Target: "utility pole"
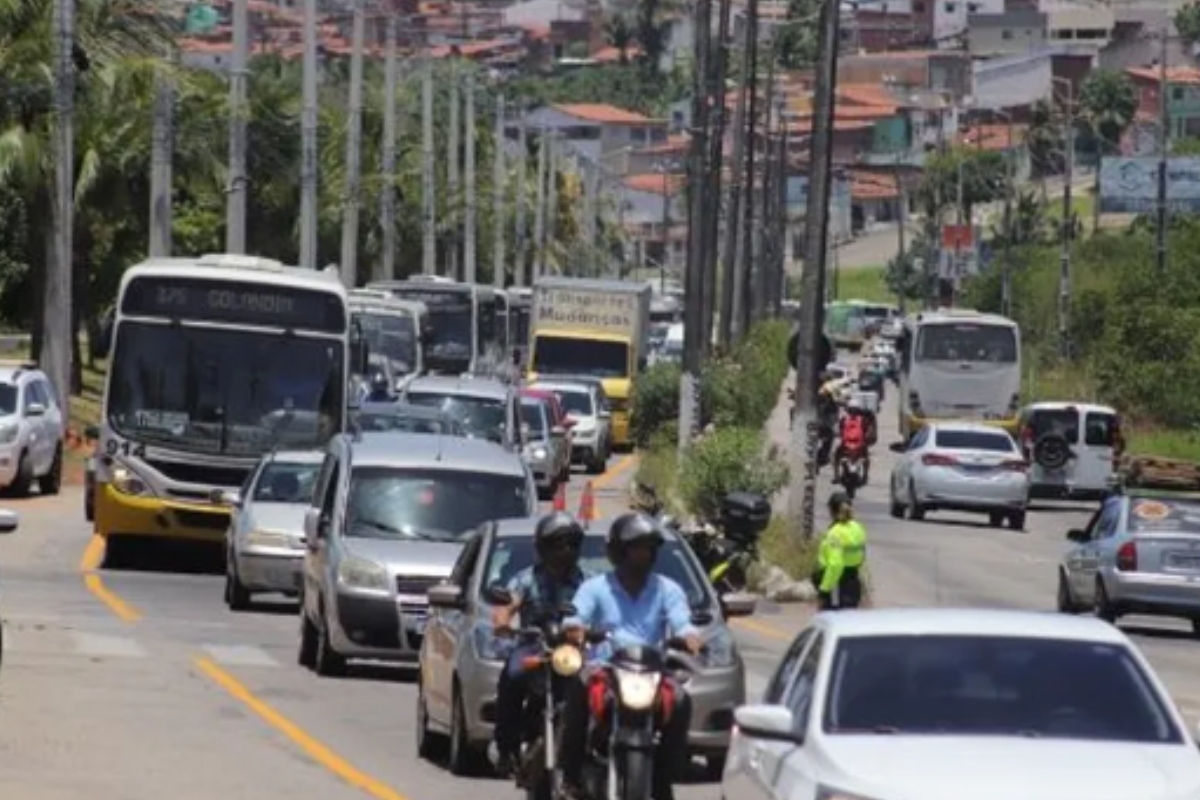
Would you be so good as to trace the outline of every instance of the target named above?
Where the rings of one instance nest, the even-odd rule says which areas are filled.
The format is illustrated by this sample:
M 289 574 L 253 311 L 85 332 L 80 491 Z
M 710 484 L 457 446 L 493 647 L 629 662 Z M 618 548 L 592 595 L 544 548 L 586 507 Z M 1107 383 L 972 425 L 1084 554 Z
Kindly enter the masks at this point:
M 233 48 L 230 83 L 229 172 L 229 183 L 227 189 L 226 252 L 240 255 L 246 252 L 247 171 L 246 157 L 247 135 L 247 91 L 249 48 L 249 33 L 248 0 L 233 0 Z
M 523 103 L 519 103 L 517 108 L 519 124 L 518 131 L 518 147 L 519 155 L 516 172 L 517 182 L 517 193 L 515 222 L 516 230 L 516 262 L 514 266 L 514 286 L 525 287 L 529 268 L 528 258 L 527 205 L 528 150 L 528 130 L 525 118 L 525 108 Z
M 380 198 L 380 225 L 382 236 L 382 258 L 376 262 L 372 271 L 372 279 L 396 279 L 395 257 L 396 243 L 396 215 L 395 204 L 397 116 L 396 94 L 397 90 L 397 51 L 398 21 L 394 13 L 389 12 L 386 30 L 385 90 L 384 125 L 381 160 L 383 183 Z
M 902 151 L 897 151 L 896 160 L 894 167 L 898 201 L 897 218 L 897 264 L 906 265 L 906 249 L 905 230 L 907 219 L 907 198 L 906 189 L 900 169 Z M 898 296 L 899 309 L 902 315 L 905 311 L 906 301 L 905 293 L 902 288 Z
M 788 215 L 788 197 L 787 193 L 790 167 L 787 121 L 784 113 L 786 106 L 782 92 L 779 101 L 779 147 L 777 195 L 777 241 L 776 264 L 770 296 L 772 313 L 777 316 L 781 313 L 786 274 L 788 243 L 790 229 Z
M 449 92 L 449 110 L 447 150 L 447 204 L 446 209 L 450 226 L 447 246 L 447 275 L 461 281 L 459 249 L 461 243 L 458 222 L 458 211 L 461 205 L 460 166 L 461 153 L 460 134 L 461 130 L 460 109 L 459 75 L 457 62 L 452 62 Z
M 506 170 L 505 157 L 505 100 L 503 95 L 496 96 L 493 165 L 493 222 L 492 237 L 493 255 L 492 259 L 493 275 L 493 285 L 497 288 L 502 288 L 506 285 L 505 244 L 505 226 L 504 222 Z
M 1060 357 L 1064 360 L 1070 359 L 1071 349 L 1069 325 L 1071 282 L 1071 247 L 1073 235 L 1072 200 L 1072 185 L 1075 154 L 1074 101 L 1072 92 L 1068 91 L 1066 99 L 1064 126 L 1065 163 L 1061 229 L 1058 307 L 1058 332 Z
M 464 117 L 465 129 L 464 181 L 464 210 L 465 214 L 464 227 L 464 281 L 473 285 L 477 279 L 477 241 L 476 152 L 475 85 L 473 71 L 468 71 L 465 77 L 465 85 L 464 90 L 466 98 Z
M 738 268 L 738 279 L 735 289 L 734 303 L 736 308 L 735 321 L 739 338 L 747 334 L 752 320 L 753 284 L 753 271 L 755 267 L 755 248 L 761 233 L 756 229 L 757 203 L 759 198 L 756 194 L 756 179 L 757 119 L 759 111 L 758 92 L 759 0 L 749 0 L 747 8 L 747 26 L 750 33 L 749 46 L 745 68 L 748 85 L 746 114 L 745 118 L 744 171 L 743 231 L 741 241 L 742 252 Z
M 820 423 L 816 407 L 818 372 L 824 365 L 818 363 L 819 344 L 823 334 L 825 265 L 831 182 L 832 140 L 839 40 L 840 3 L 827 2 L 820 7 L 820 54 L 815 72 L 812 127 L 810 143 L 810 178 L 806 208 L 806 255 L 801 281 L 800 316 L 795 402 L 796 417 L 792 425 L 792 485 L 788 493 L 791 518 L 799 520 L 800 537 L 811 540 L 815 531 L 817 461 Z
M 543 270 L 549 270 L 547 256 L 557 239 L 558 205 L 558 193 L 557 178 L 559 171 L 559 151 L 560 143 L 557 137 L 557 132 L 553 132 L 547 143 L 547 155 L 548 165 L 546 173 L 546 211 L 544 233 Z
M 536 198 L 534 229 L 533 282 L 539 280 L 543 275 L 545 264 L 546 196 L 546 178 L 548 151 L 547 134 L 545 128 L 540 128 L 538 132 L 538 150 Z
M 769 52 L 766 95 L 762 108 L 763 115 L 762 136 L 762 158 L 761 195 L 758 218 L 758 235 L 753 238 L 753 259 L 747 273 L 750 283 L 750 299 L 746 328 L 750 328 L 750 321 L 762 318 L 766 305 L 765 291 L 768 271 L 767 266 L 772 256 L 774 245 L 771 223 L 770 209 L 773 204 L 774 176 L 769 170 L 775 159 L 771 143 L 772 131 L 771 120 L 776 89 L 774 45 Z
M 318 69 L 317 46 L 317 0 L 304 0 L 303 33 L 304 42 L 302 87 L 303 99 L 301 130 L 301 197 L 300 220 L 300 266 L 316 270 L 318 257 L 318 169 L 317 165 L 318 129 Z
M 43 302 L 43 338 L 39 362 L 55 389 L 66 419 L 70 399 L 73 326 L 72 299 L 74 167 L 74 114 L 75 68 L 73 57 L 75 42 L 75 0 L 56 0 L 54 7 L 54 25 L 56 33 L 54 100 L 56 114 L 54 136 L 55 187 L 53 209 L 54 252 L 48 264 Z
M 1160 275 L 1165 275 L 1167 265 L 1168 201 L 1168 160 L 1169 134 L 1168 127 L 1170 122 L 1168 95 L 1169 91 L 1167 62 L 1168 50 L 1168 31 L 1164 26 L 1162 33 L 1159 73 L 1160 84 L 1159 91 L 1160 115 L 1158 137 L 1159 157 L 1157 191 L 1156 249 L 1156 266 Z M 1097 209 L 1100 201 L 1097 197 Z
M 705 211 L 703 221 L 705 240 L 703 251 L 703 291 L 704 305 L 701 328 L 706 331 L 713 331 L 718 304 L 718 268 L 722 214 L 722 174 L 724 167 L 724 141 L 726 126 L 726 77 L 730 52 L 731 0 L 719 0 L 717 46 L 709 49 L 712 100 L 710 116 L 709 152 L 707 158 L 708 173 L 705 180 Z M 702 359 L 707 357 L 712 345 L 712 336 L 705 336 L 702 342 Z
M 363 61 L 365 42 L 365 0 L 354 0 L 352 30 L 352 47 L 346 151 L 346 169 L 341 241 L 341 278 L 346 288 L 354 288 L 357 283 L 357 256 L 359 229 L 361 162 L 363 74 Z
M 721 243 L 721 298 L 719 314 L 719 341 L 723 347 L 729 347 L 741 330 L 734 322 L 740 318 L 736 303 L 738 272 L 739 237 L 743 235 L 741 207 L 742 199 L 742 166 L 744 158 L 745 127 L 748 81 L 744 56 L 732 126 L 733 134 L 728 202 L 725 216 L 724 237 Z M 743 55 L 749 50 L 750 32 L 748 24 Z
M 1011 251 L 1013 236 L 1012 196 L 1015 190 L 1013 121 L 1012 116 L 1007 114 L 1007 151 L 1005 160 L 1006 172 L 1006 186 L 1003 215 L 1004 233 L 1001 269 L 1001 313 L 1010 319 L 1012 314 L 1011 301 Z M 1099 206 L 1099 194 L 1096 198 L 1097 209 Z
M 423 222 L 423 275 L 437 275 L 436 193 L 434 172 L 433 67 L 432 60 L 427 57 L 423 65 L 422 84 L 422 174 Z
M 694 190 L 687 192 L 688 204 L 687 214 L 688 236 L 684 269 L 684 323 L 683 368 L 680 384 L 678 434 L 678 450 L 681 456 L 687 452 L 699 423 L 698 384 L 702 367 L 703 339 L 711 334 L 703 326 L 703 251 L 706 238 L 703 225 L 705 205 L 703 187 L 708 147 L 708 67 L 711 32 L 711 16 L 712 0 L 696 0 L 694 31 L 694 61 L 692 73 L 691 137 L 686 174 L 688 183 Z M 669 204 L 671 196 L 664 191 L 664 203 Z M 664 225 L 664 243 L 670 234 Z M 664 189 L 667 188 L 667 173 L 664 169 Z
M 155 93 L 153 114 L 150 225 L 149 253 L 151 257 L 169 257 L 172 252 L 172 174 L 173 140 L 174 92 L 171 80 L 163 70 L 157 70 L 155 77 Z
M 961 280 L 962 264 L 962 252 L 961 250 L 965 212 L 964 193 L 964 163 L 960 152 L 956 164 L 956 224 L 957 230 L 954 242 L 954 261 L 951 273 L 951 289 L 952 307 L 957 307 Z

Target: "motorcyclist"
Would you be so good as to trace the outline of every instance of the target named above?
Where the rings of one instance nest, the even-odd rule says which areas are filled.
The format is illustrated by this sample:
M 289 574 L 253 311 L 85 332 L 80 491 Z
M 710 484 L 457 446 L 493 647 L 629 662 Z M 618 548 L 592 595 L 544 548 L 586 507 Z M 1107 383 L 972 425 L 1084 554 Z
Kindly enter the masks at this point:
M 395 399 L 393 388 L 387 375 L 384 371 L 380 370 L 374 373 L 370 380 L 368 397 L 367 398 L 369 402 L 390 402 Z
M 833 521 L 819 543 L 817 557 L 817 568 L 812 580 L 818 591 L 819 610 L 829 610 L 855 608 L 861 603 L 863 591 L 860 572 L 865 563 L 866 551 L 866 533 L 864 528 L 853 516 L 852 504 L 848 495 L 840 491 L 832 494 L 828 501 L 828 510 Z
M 578 563 L 585 530 L 576 518 L 567 512 L 558 511 L 541 517 L 534 530 L 535 564 L 517 573 L 506 586 L 512 597 L 510 605 L 496 607 L 493 612 L 493 625 L 498 632 L 510 629 L 514 615 L 520 613 L 522 626 L 535 626 L 573 600 L 576 592 L 587 576 Z M 537 653 L 537 645 L 519 645 L 512 650 L 498 681 L 494 737 L 498 754 L 497 768 L 502 775 L 512 776 L 519 762 L 524 705 L 527 695 L 529 674 L 522 669 L 522 659 Z
M 848 454 L 857 453 L 862 457 L 864 468 L 864 475 L 868 473 L 870 468 L 870 458 L 869 449 L 877 439 L 875 414 L 865 407 L 857 397 L 851 396 L 839 421 L 838 445 L 834 455 L 835 474 L 839 471 L 842 459 Z
M 835 376 L 832 372 L 827 371 L 821 374 L 821 383 L 817 398 L 817 415 L 820 432 L 820 440 L 818 454 L 818 463 L 822 465 L 828 464 L 840 413 L 840 392 L 845 381 Z
M 692 624 L 689 603 L 685 592 L 675 581 L 654 571 L 655 562 L 664 538 L 657 522 L 645 514 L 633 512 L 617 517 L 608 533 L 607 552 L 613 571 L 587 579 L 574 596 L 575 614 L 563 622 L 581 642 L 585 630 L 603 630 L 611 634 L 611 642 L 601 646 L 595 654 L 601 660 L 611 655 L 612 649 L 637 644 L 659 647 L 672 635 L 684 639 L 690 653 L 699 654 L 702 644 L 698 629 Z M 560 762 L 566 796 L 579 798 L 586 752 L 589 713 L 586 688 L 590 668 L 577 680 L 570 681 L 564 691 L 565 710 Z M 679 778 L 688 759 L 687 738 L 692 708 L 685 692 L 676 685 L 676 703 L 661 732 L 654 758 L 652 800 L 674 800 L 673 781 Z

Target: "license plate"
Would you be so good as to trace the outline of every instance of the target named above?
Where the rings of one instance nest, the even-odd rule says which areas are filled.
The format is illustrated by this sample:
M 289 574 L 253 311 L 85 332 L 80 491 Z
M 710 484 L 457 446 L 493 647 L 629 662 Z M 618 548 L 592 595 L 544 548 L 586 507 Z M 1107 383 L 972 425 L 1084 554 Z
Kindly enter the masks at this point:
M 988 465 L 963 465 L 962 468 L 967 473 L 976 475 L 985 474 L 992 472 L 994 468 Z
M 1200 571 L 1200 556 L 1179 554 L 1171 554 L 1168 558 L 1168 563 L 1174 567 L 1196 571 Z

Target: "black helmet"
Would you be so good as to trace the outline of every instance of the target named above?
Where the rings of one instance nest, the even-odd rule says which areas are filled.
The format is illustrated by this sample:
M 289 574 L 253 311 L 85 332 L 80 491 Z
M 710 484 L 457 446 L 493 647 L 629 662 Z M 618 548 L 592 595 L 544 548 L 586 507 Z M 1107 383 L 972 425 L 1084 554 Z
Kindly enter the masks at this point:
M 567 544 L 577 548 L 581 545 L 584 535 L 584 530 L 581 524 L 570 514 L 564 511 L 555 511 L 541 518 L 535 527 L 534 536 L 535 549 L 540 555 L 560 544 Z
M 852 501 L 846 493 L 841 491 L 836 491 L 830 495 L 827 505 L 830 513 L 836 513 L 840 508 L 851 505 Z
M 655 519 L 643 513 L 637 512 L 631 512 L 619 516 L 613 523 L 609 530 L 607 544 L 610 550 L 622 551 L 627 547 L 637 544 L 646 543 L 658 547 L 663 543 L 663 537 L 660 525 Z
M 391 387 L 386 373 L 381 370 L 375 372 L 371 378 L 371 388 L 377 390 L 389 390 Z

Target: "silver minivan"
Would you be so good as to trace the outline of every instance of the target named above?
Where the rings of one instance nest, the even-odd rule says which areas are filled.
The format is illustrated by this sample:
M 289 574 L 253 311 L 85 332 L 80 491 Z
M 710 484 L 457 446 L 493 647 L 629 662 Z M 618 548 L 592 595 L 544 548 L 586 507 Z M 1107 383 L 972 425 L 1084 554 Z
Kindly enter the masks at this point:
M 1108 406 L 1085 403 L 1057 402 L 1040 402 L 1025 406 L 1020 416 L 1018 442 L 1026 459 L 1030 464 L 1030 497 L 1045 499 L 1103 499 L 1110 491 L 1117 461 L 1124 451 L 1119 412 Z
M 306 549 L 301 597 L 299 663 L 323 675 L 342 674 L 350 658 L 415 663 L 423 638 L 428 607 L 427 590 L 449 576 L 466 537 L 489 518 L 529 516 L 537 512 L 537 495 L 532 476 L 521 457 L 485 441 L 438 435 L 381 432 L 337 435 L 329 445 L 304 522 Z

